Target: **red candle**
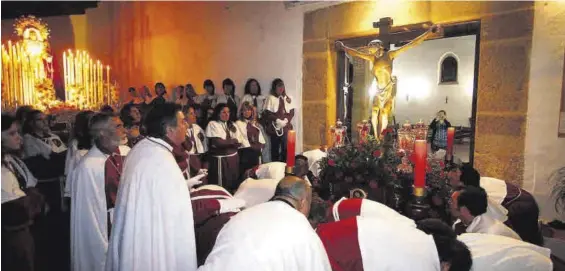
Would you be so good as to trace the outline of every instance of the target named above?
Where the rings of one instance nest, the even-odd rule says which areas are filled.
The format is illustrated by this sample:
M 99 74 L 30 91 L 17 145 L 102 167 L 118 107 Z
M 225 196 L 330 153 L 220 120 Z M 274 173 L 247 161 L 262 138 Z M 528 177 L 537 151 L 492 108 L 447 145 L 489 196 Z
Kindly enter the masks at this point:
M 295 150 L 296 136 L 296 132 L 293 130 L 289 130 L 287 136 L 287 155 L 286 159 L 287 169 L 290 168 L 294 167 L 295 163 Z
M 454 141 L 455 129 L 454 127 L 449 127 L 447 131 L 447 155 L 450 160 L 453 154 L 453 145 Z
M 427 161 L 427 144 L 426 140 L 416 140 L 415 145 L 414 153 L 415 159 L 414 182 L 415 191 L 420 189 L 423 193 L 423 189 L 426 184 L 425 178 Z M 417 196 L 423 196 L 422 194 Z

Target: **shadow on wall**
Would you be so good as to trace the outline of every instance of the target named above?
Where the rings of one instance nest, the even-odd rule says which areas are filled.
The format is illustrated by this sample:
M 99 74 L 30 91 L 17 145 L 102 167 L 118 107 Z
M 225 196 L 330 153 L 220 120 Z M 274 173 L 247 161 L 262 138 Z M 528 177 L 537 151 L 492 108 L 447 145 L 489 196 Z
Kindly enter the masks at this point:
M 63 52 L 68 49 L 75 49 L 75 37 L 71 20 L 69 16 L 55 16 L 53 17 L 45 17 L 40 19 L 47 25 L 50 30 L 50 35 L 49 40 L 51 48 L 51 53 L 53 57 L 54 79 L 54 86 L 56 90 L 56 96 L 60 99 L 64 99 L 64 82 L 63 78 L 64 74 L 63 67 Z M 13 42 L 20 40 L 14 31 L 14 24 L 15 20 L 10 19 L 1 21 L 1 30 L 2 44 L 7 43 L 9 39 Z

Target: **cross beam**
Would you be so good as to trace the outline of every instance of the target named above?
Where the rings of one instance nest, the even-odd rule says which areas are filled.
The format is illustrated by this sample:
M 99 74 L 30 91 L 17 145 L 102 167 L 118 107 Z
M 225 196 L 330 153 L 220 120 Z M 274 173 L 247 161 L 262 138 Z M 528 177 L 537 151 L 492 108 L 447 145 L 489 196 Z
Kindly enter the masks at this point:
M 364 47 L 371 41 L 375 39 L 378 39 L 382 41 L 385 48 L 390 50 L 390 45 L 412 40 L 425 32 L 433 24 L 430 22 L 425 22 L 401 26 L 392 26 L 393 20 L 387 17 L 379 20 L 379 22 L 374 22 L 372 27 L 379 28 L 378 36 L 373 35 L 369 36 L 346 39 L 342 40 L 343 43 L 349 47 L 355 48 Z

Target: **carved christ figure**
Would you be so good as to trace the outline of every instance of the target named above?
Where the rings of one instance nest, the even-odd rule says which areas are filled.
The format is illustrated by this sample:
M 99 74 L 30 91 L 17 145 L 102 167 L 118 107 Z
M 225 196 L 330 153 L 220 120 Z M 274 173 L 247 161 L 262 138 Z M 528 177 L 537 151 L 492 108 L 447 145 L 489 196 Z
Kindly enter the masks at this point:
M 387 128 L 388 122 L 392 115 L 395 96 L 395 88 L 396 82 L 392 75 L 392 68 L 393 60 L 401 53 L 420 44 L 433 34 L 438 33 L 442 28 L 438 25 L 434 25 L 430 29 L 407 44 L 393 51 L 389 51 L 383 47 L 383 43 L 379 40 L 373 40 L 368 45 L 368 54 L 346 46 L 340 41 L 336 41 L 336 45 L 338 49 L 343 49 L 348 55 L 360 58 L 372 62 L 372 67 L 371 71 L 377 82 L 377 93 L 373 100 L 371 119 L 372 128 L 375 137 L 378 138 L 383 130 Z

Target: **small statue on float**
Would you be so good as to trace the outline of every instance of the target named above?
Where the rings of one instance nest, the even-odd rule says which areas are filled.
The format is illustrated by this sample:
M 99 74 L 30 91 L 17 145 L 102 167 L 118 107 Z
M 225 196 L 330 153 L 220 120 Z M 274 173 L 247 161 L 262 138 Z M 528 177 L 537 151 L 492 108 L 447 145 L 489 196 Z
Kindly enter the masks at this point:
M 398 134 L 398 143 L 399 149 L 404 151 L 408 157 L 414 150 L 415 136 L 414 131 L 412 128 L 412 126 L 408 120 L 407 120 L 405 124 L 399 129 Z
M 407 156 L 405 154 L 401 159 L 401 165 L 400 163 L 397 167 L 397 172 L 404 174 L 412 174 L 413 172 L 413 168 Z
M 333 144 L 331 145 L 334 147 L 340 147 L 345 145 L 347 136 L 347 127 L 343 125 L 343 123 L 338 119 L 335 126 L 330 126 L 330 133 L 332 140 Z
M 415 125 L 414 130 L 415 140 L 427 140 L 428 127 L 420 118 L 420 121 Z
M 363 120 L 362 122 L 357 124 L 358 140 L 359 143 L 365 142 L 366 141 L 368 136 L 369 136 L 370 130 L 370 125 L 368 121 L 369 120 Z

